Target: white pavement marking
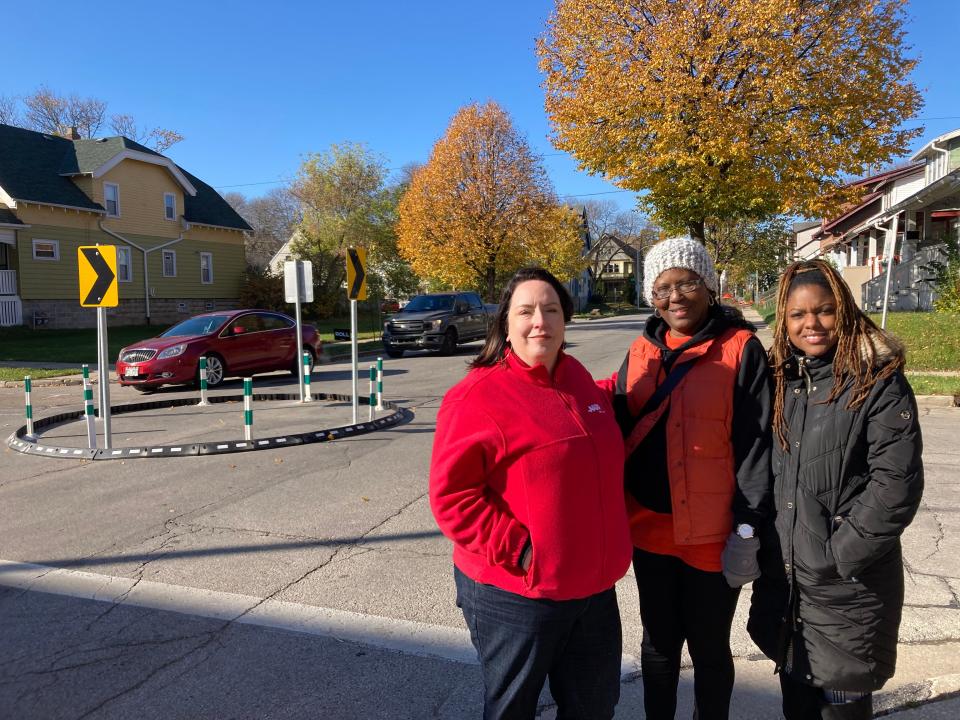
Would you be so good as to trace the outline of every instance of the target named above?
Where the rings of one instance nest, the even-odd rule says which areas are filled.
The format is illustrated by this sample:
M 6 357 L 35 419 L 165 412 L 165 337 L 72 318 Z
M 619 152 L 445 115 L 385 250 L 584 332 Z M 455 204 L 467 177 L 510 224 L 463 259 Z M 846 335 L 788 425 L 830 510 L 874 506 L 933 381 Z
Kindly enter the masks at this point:
M 477 658 L 467 630 L 325 608 L 251 596 L 99 574 L 0 559 L 0 585 L 24 590 L 209 618 L 336 639 L 418 656 L 431 657 L 467 664 L 477 664 Z M 620 672 L 623 678 L 635 677 L 639 671 L 639 662 L 634 656 L 623 654 Z

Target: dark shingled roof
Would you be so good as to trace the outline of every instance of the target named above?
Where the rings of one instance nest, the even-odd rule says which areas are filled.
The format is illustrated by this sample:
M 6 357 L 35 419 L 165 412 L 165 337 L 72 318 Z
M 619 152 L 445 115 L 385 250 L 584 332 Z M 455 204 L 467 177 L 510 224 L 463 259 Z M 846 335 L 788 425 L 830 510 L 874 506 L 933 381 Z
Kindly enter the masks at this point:
M 92 200 L 70 179 L 59 174 L 65 155 L 73 152 L 73 142 L 64 138 L 0 124 L 0 187 L 14 199 L 23 201 L 67 206 L 103 212 L 102 206 Z
M 133 150 L 161 157 L 166 157 L 128 138 L 117 136 L 104 139 L 82 139 L 73 141 L 60 137 L 0 124 L 0 187 L 14 199 L 38 203 L 69 206 L 103 212 L 104 208 L 84 194 L 69 176 L 91 172 L 124 150 Z M 195 197 L 184 194 L 184 218 L 190 222 L 248 231 L 252 229 L 214 189 L 188 172 L 178 167 L 198 191 Z
M 125 150 L 133 150 L 160 157 L 164 157 L 147 147 L 121 136 L 115 136 L 110 138 L 96 139 L 81 139 L 71 142 L 72 148 L 65 154 L 60 170 L 60 174 L 69 175 L 85 173 L 91 173 L 116 155 Z
M 0 208 L 0 225 L 4 224 L 23 225 L 23 223 L 16 217 L 12 211 L 6 208 Z
M 210 186 L 181 167 L 177 166 L 195 188 L 197 193 L 194 197 L 184 194 L 184 217 L 189 222 L 233 228 L 252 231 L 251 226 Z

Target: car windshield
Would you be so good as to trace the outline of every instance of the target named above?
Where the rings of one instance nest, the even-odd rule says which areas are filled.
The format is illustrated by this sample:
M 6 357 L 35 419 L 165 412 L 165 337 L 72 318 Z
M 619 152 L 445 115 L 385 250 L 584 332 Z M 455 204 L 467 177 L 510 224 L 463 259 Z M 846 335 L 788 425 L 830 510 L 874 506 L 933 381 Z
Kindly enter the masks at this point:
M 453 309 L 454 297 L 449 295 L 433 296 L 428 295 L 415 297 L 403 308 L 403 312 L 444 311 Z
M 206 335 L 212 333 L 224 323 L 229 316 L 224 315 L 205 316 L 193 317 L 175 325 L 158 336 L 161 337 L 188 336 L 199 335 Z

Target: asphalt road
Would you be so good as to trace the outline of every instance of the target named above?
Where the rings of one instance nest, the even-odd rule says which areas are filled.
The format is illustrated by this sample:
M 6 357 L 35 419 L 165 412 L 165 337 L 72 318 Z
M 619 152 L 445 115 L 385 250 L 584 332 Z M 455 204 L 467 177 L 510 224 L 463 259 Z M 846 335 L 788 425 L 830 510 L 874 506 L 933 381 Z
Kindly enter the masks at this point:
M 478 718 L 480 681 L 454 596 L 449 544 L 436 530 L 427 503 L 427 474 L 436 411 L 444 392 L 463 376 L 475 344 L 448 358 L 419 354 L 385 362 L 385 395 L 414 411 L 413 421 L 386 431 L 331 443 L 232 455 L 91 462 L 25 456 L 3 448 L 0 458 L 0 708 L 0 718 Z M 905 539 L 909 576 L 900 671 L 886 702 L 897 703 L 930 694 L 930 679 L 960 673 L 960 521 L 960 457 L 954 440 L 960 409 L 927 409 L 921 421 L 927 440 L 928 487 L 924 509 Z M 217 413 L 114 417 L 115 443 L 183 442 L 221 432 L 239 439 L 237 419 L 219 406 Z M 739 677 L 733 717 L 777 718 L 778 694 L 771 668 L 743 632 L 745 592 L 733 637 Z M 635 317 L 577 323 L 568 329 L 569 350 L 598 377 L 615 371 L 643 319 Z M 640 635 L 633 580 L 629 576 L 618 586 L 625 631 L 624 699 L 618 717 L 639 717 L 640 689 L 631 655 L 638 652 Z M 292 413 L 303 409 L 304 430 L 349 422 L 350 406 L 254 410 L 259 422 L 297 425 Z M 36 414 L 81 404 L 76 386 L 34 389 Z M 348 365 L 320 365 L 313 379 L 314 391 L 349 393 Z M 0 438 L 22 423 L 22 390 L 0 389 Z M 84 434 L 77 422 L 54 431 L 66 445 Z M 112 405 L 143 399 L 135 391 L 113 387 Z M 256 387 L 291 385 L 279 375 L 256 379 Z M 684 673 L 683 700 L 689 706 L 689 673 Z M 235 380 L 220 392 L 239 393 Z M 552 714 L 545 694 L 544 718 Z

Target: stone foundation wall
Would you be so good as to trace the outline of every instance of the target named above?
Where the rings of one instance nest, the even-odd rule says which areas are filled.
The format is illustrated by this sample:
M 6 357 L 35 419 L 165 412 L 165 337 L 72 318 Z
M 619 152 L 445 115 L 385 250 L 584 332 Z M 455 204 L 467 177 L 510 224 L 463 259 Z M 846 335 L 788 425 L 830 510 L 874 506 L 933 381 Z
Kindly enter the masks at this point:
M 96 327 L 96 308 L 82 308 L 77 300 L 23 300 L 22 305 L 23 325 L 53 329 Z M 151 325 L 170 325 L 200 313 L 238 308 L 236 299 L 189 299 L 183 300 L 150 298 Z M 121 300 L 119 307 L 106 308 L 108 326 L 137 325 L 146 325 L 145 304 L 142 299 Z

